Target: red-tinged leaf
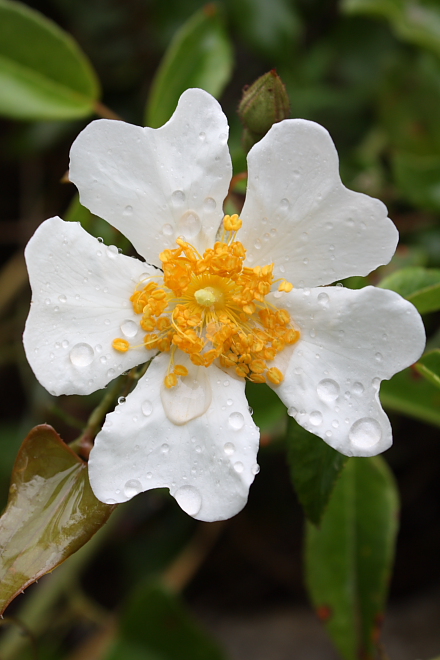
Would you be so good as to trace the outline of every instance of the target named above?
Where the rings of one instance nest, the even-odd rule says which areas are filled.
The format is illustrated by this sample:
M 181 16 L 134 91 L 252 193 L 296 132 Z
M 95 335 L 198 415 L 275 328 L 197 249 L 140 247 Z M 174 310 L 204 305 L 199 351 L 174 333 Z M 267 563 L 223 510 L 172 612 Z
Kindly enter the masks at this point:
M 0 520 L 0 614 L 21 591 L 45 574 L 51 571 L 86 543 L 106 521 L 115 507 L 104 504 L 97 500 L 90 487 L 86 465 L 61 439 L 52 427 L 44 424 L 33 428 L 20 448 L 13 470 L 8 502 L 6 509 Z

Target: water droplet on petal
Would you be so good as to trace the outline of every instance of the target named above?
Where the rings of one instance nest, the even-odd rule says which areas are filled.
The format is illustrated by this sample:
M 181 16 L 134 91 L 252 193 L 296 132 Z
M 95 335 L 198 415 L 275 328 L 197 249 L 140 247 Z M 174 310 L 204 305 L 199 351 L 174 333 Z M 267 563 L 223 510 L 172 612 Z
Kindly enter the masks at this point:
M 122 396 L 118 398 L 118 404 L 120 405 L 125 403 L 126 402 L 126 398 Z
M 254 243 L 254 247 L 257 249 L 261 249 L 262 245 L 261 241 L 258 238 Z
M 96 253 L 97 258 L 98 257 L 101 257 L 102 255 L 102 251 L 98 250 Z
M 282 211 L 286 211 L 289 209 L 290 205 L 289 200 L 285 198 L 282 198 L 280 202 L 280 208 Z
M 135 336 L 136 335 L 138 331 L 138 327 L 136 323 L 133 321 L 128 319 L 123 321 L 120 327 L 121 331 L 125 336 L 130 338 Z
M 107 372 L 107 378 L 111 379 L 112 378 L 115 376 L 115 370 L 112 368 L 110 368 Z
M 296 408 L 292 406 L 290 406 L 287 410 L 287 412 L 289 416 L 294 417 L 297 413 L 298 412 Z
M 101 237 L 97 237 L 97 241 L 101 243 L 105 242 L 103 241 L 105 240 Z
M 124 208 L 123 212 L 123 216 L 125 216 L 127 217 L 132 215 L 133 213 L 133 207 L 129 205 L 128 205 Z
M 166 236 L 170 236 L 173 234 L 174 230 L 171 224 L 164 224 L 162 228 L 162 233 Z
M 360 395 L 364 392 L 364 388 L 361 382 L 355 382 L 353 385 L 353 390 L 354 394 L 359 395 Z
M 375 389 L 379 389 L 380 388 L 380 384 L 381 382 L 379 378 L 374 378 L 372 381 L 372 385 Z
M 169 451 L 169 445 L 165 443 L 161 446 L 161 451 L 163 454 L 167 454 Z
M 183 235 L 186 240 L 192 239 L 198 235 L 200 231 L 202 226 L 201 221 L 198 215 L 193 211 L 187 211 L 180 219 L 177 226 L 177 231 L 178 235 Z
M 373 447 L 381 440 L 382 434 L 382 429 L 378 422 L 372 418 L 361 418 L 352 425 L 349 432 L 349 439 L 357 449 L 369 449 Z
M 375 355 L 375 359 L 377 362 L 381 362 L 383 358 L 382 354 L 378 352 Z
M 233 404 L 233 400 L 232 399 L 228 399 L 227 401 L 227 405 L 230 406 Z
M 189 374 L 185 378 L 181 379 L 175 387 L 169 389 L 162 385 L 160 394 L 165 413 L 170 421 L 177 425 L 182 425 L 204 414 L 210 406 L 212 398 L 212 391 L 206 367 L 196 367 L 188 364 Z
M 171 197 L 174 204 L 174 205 L 179 206 L 183 205 L 183 202 L 184 204 L 186 198 L 185 193 L 181 190 L 176 190 L 172 193 Z
M 136 479 L 131 479 L 126 482 L 124 486 L 124 493 L 126 497 L 131 498 L 142 492 L 143 489 L 140 481 Z
M 67 340 L 63 340 L 61 346 L 62 344 L 62 348 L 66 349 L 69 345 L 69 342 Z
M 58 296 L 58 300 L 62 303 L 64 303 L 68 300 L 67 299 L 66 295 L 62 294 Z
M 235 445 L 232 443 L 229 442 L 224 445 L 224 450 L 225 454 L 230 455 L 232 455 L 235 451 Z
M 211 197 L 207 197 L 204 201 L 203 206 L 205 211 L 209 212 L 215 210 L 216 206 L 216 200 Z
M 242 414 L 238 412 L 234 412 L 229 415 L 229 425 L 235 430 L 240 430 L 244 425 L 245 420 Z
M 310 423 L 314 426 L 319 426 L 322 422 L 322 414 L 318 411 L 312 411 L 314 412 L 310 413 L 309 418 Z
M 116 258 L 116 257 L 118 254 L 118 249 L 115 245 L 111 245 L 107 247 L 107 256 L 112 259 Z
M 337 382 L 331 379 L 324 379 L 318 383 L 317 389 L 317 393 L 319 397 L 322 401 L 330 402 L 336 400 L 339 395 L 340 388 Z
M 320 293 L 317 298 L 318 304 L 323 308 L 328 308 L 329 304 L 329 296 L 325 293 Z
M 85 343 L 77 343 L 72 349 L 69 356 L 71 361 L 74 366 L 79 367 L 85 367 L 91 364 L 93 360 L 94 356 L 94 352 L 92 347 Z
M 191 516 L 197 515 L 201 508 L 202 500 L 200 492 L 194 487 L 189 485 L 186 485 L 179 488 L 174 494 L 175 499 L 184 512 Z
M 251 471 L 253 475 L 257 475 L 260 471 L 260 466 L 256 463 L 251 467 Z
M 147 400 L 142 404 L 141 408 L 143 415 L 147 416 L 146 417 L 150 416 L 153 410 L 153 406 L 151 402 L 148 400 Z
M 240 474 L 243 472 L 244 468 L 244 466 L 242 462 L 235 462 L 233 468 L 234 466 L 235 473 L 236 471 L 239 475 Z

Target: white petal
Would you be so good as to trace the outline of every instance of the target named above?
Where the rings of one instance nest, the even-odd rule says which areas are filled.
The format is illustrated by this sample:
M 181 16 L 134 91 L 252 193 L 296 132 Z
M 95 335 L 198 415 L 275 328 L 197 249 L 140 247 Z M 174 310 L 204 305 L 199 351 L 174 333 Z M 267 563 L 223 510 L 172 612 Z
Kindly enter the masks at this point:
M 23 339 L 27 358 L 38 380 L 52 395 L 69 394 L 87 394 L 103 387 L 116 376 L 152 357 L 156 351 L 147 351 L 141 347 L 121 354 L 112 348 L 112 341 L 119 337 L 127 339 L 132 345 L 141 344 L 145 333 L 138 327 L 139 316 L 135 314 L 129 299 L 143 274 L 158 272 L 138 260 L 119 254 L 115 246 L 107 247 L 82 229 L 79 223 L 65 222 L 57 217 L 44 221 L 28 243 L 25 254 L 32 290 L 32 301 Z
M 275 362 L 285 375 L 284 383 L 274 389 L 288 408 L 288 412 L 305 428 L 322 438 L 337 450 L 347 455 L 368 456 L 383 452 L 393 442 L 388 418 L 382 409 L 379 398 L 380 381 L 386 379 L 413 363 L 420 357 L 426 341 L 422 320 L 414 306 L 394 292 L 372 287 L 354 290 L 337 287 L 329 287 L 324 289 L 294 290 L 275 301 L 289 311 L 294 322 L 301 332 L 301 338 L 296 345 L 280 354 Z
M 162 403 L 161 391 L 169 363 L 170 355 L 162 353 L 153 360 L 147 372 L 123 404 L 119 405 L 114 412 L 108 415 L 90 456 L 89 471 L 92 488 L 99 499 L 107 503 L 127 501 L 137 493 L 153 488 L 168 487 L 182 509 L 199 520 L 211 521 L 229 518 L 241 510 L 247 501 L 249 487 L 258 469 L 256 463 L 259 433 L 249 413 L 244 391 L 244 381 L 227 376 L 215 366 L 205 369 L 210 387 L 208 407 L 195 418 L 192 413 L 185 424 L 179 416 L 177 425 L 167 416 Z M 193 366 L 186 379 L 197 379 L 199 369 Z M 178 350 L 174 362 L 182 364 L 185 358 Z M 193 390 L 197 398 L 200 394 L 196 386 Z
M 189 89 L 181 97 L 176 110 L 169 122 L 159 129 L 144 128 L 117 121 L 103 120 L 94 121 L 78 136 L 71 149 L 70 177 L 80 191 L 81 202 L 93 212 L 105 219 L 129 238 L 138 252 L 151 264 L 160 265 L 158 256 L 163 249 L 176 247 L 175 239 L 182 235 L 202 252 L 213 243 L 215 235 L 222 218 L 222 203 L 227 193 L 231 175 L 231 163 L 227 144 L 228 130 L 227 121 L 217 101 L 210 94 L 198 89 Z
M 339 176 L 337 152 L 327 131 L 315 122 L 293 119 L 274 124 L 265 137 L 248 154 L 249 174 L 247 196 L 242 212 L 243 226 L 238 236 L 248 250 L 247 261 L 252 265 L 261 265 L 275 262 L 275 272 L 278 277 L 284 277 L 296 286 L 315 286 L 329 283 L 353 275 L 365 275 L 380 265 L 388 263 L 397 247 L 398 235 L 395 225 L 387 218 L 387 209 L 380 201 L 347 189 L 342 184 Z

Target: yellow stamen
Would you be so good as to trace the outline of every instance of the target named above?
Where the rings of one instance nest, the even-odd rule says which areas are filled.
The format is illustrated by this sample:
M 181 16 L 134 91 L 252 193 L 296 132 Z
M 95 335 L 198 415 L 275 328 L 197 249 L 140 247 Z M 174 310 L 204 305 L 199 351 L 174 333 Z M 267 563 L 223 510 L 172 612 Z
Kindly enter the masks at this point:
M 117 339 L 113 340 L 112 345 L 114 349 L 120 352 L 126 352 L 130 349 L 130 345 L 128 341 L 121 338 L 115 338 Z

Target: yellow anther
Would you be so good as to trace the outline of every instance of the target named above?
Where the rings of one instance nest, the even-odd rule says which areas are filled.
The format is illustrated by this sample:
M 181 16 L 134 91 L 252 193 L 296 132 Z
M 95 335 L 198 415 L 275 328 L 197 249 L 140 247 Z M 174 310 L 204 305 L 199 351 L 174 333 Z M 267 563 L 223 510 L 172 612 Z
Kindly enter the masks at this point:
M 174 372 L 174 373 L 178 376 L 184 377 L 188 375 L 188 370 L 185 366 L 181 365 L 177 364 L 179 365 L 175 365 Z
M 267 371 L 267 379 L 271 382 L 276 385 L 278 385 L 283 382 L 284 378 L 283 374 L 282 373 L 278 368 L 274 367 L 273 367 Z
M 130 349 L 130 345 L 128 341 L 121 338 L 117 338 L 113 340 L 112 345 L 114 349 L 120 352 L 126 352 Z
M 293 284 L 283 279 L 278 288 L 279 291 L 290 292 L 293 288 Z
M 242 221 L 238 215 L 239 214 L 235 214 L 231 216 L 226 214 L 223 220 L 224 227 L 226 231 L 238 231 L 242 226 Z
M 178 378 L 176 374 L 174 373 L 170 373 L 165 377 L 164 382 L 165 386 L 169 389 L 170 389 L 178 384 Z
M 266 369 L 266 364 L 263 360 L 259 359 L 256 359 L 251 361 L 249 365 L 251 370 L 254 374 L 262 374 Z

